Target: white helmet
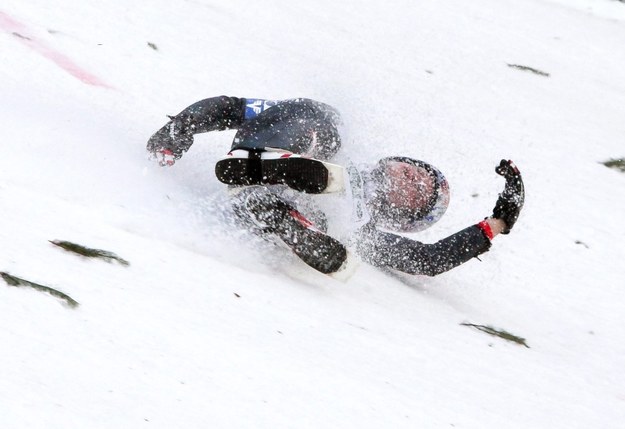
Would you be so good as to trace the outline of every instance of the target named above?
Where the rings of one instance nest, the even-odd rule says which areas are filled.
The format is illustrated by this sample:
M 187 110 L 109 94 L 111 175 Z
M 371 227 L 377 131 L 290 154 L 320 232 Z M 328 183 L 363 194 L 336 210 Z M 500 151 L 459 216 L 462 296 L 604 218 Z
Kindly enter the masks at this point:
M 448 206 L 450 197 L 448 182 L 440 171 L 433 166 L 422 161 L 406 157 L 388 157 L 380 160 L 373 169 L 364 175 L 365 183 L 365 197 L 373 222 L 380 227 L 399 232 L 417 232 L 428 228 L 439 220 L 445 212 Z

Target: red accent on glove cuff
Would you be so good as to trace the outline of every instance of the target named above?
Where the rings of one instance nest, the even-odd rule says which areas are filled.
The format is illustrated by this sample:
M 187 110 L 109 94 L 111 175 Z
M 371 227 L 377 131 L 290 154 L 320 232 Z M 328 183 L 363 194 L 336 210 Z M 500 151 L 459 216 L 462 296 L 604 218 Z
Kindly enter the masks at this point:
M 479 223 L 475 226 L 479 227 L 489 240 L 492 240 L 494 237 L 492 230 L 489 224 L 486 220 L 484 220 Z

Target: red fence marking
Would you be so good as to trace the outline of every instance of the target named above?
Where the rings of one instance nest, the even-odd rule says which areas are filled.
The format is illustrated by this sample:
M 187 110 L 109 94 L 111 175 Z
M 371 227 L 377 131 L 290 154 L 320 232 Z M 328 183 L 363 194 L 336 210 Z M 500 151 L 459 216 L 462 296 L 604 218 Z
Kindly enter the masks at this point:
M 14 35 L 18 40 L 44 57 L 52 61 L 58 66 L 73 76 L 86 84 L 108 88 L 113 88 L 93 74 L 83 69 L 68 57 L 52 48 L 44 42 L 29 35 L 27 27 L 0 10 L 0 28 L 6 32 Z

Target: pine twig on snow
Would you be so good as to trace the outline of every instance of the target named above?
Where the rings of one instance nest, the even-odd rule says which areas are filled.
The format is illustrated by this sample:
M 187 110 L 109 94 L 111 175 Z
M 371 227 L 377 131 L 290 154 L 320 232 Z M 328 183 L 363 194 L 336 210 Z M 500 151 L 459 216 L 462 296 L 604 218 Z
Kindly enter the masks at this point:
M 525 66 L 516 64 L 507 64 L 508 66 L 509 67 L 524 71 L 527 71 L 541 76 L 548 77 L 550 76 L 550 74 L 532 67 Z
M 462 326 L 467 326 L 472 327 L 488 334 L 502 338 L 508 341 L 517 343 L 526 347 L 527 348 L 531 348 L 527 344 L 525 339 L 509 333 L 505 331 L 494 328 L 490 326 L 481 325 L 469 323 L 461 323 Z
M 41 285 L 21 278 L 17 277 L 5 272 L 0 272 L 0 275 L 5 281 L 9 286 L 22 287 L 29 287 L 42 292 L 48 293 L 53 296 L 61 299 L 65 301 L 67 305 L 73 308 L 77 307 L 80 304 L 72 298 L 66 294 L 50 287 Z
M 625 158 L 615 159 L 613 158 L 609 160 L 602 162 L 602 164 L 609 168 L 612 168 L 618 170 L 622 172 L 625 172 Z
M 49 242 L 68 251 L 80 255 L 84 257 L 93 258 L 98 258 L 103 259 L 108 262 L 115 260 L 122 265 L 126 266 L 130 265 L 129 262 L 119 257 L 115 254 L 111 252 L 103 250 L 90 248 L 80 245 L 66 241 L 55 240 Z

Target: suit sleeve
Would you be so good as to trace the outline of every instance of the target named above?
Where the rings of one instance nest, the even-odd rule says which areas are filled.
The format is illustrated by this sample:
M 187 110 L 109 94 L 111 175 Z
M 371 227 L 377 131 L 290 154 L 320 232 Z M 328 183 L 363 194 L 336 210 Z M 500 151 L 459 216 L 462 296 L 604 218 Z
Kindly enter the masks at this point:
M 191 132 L 194 134 L 227 129 L 236 129 L 240 127 L 244 119 L 245 111 L 245 98 L 223 96 L 204 99 L 189 106 L 179 113 L 175 118 L 182 122 L 185 132 Z
M 365 261 L 375 266 L 393 269 L 406 273 L 434 276 L 450 270 L 489 250 L 491 243 L 482 230 L 476 226 L 471 226 L 433 244 L 426 244 L 394 234 L 377 230 L 371 223 L 360 229 L 357 245 L 358 252 Z
M 149 139 L 147 146 L 148 151 L 153 152 L 164 150 L 171 151 L 177 159 L 193 145 L 193 135 L 206 132 L 229 129 L 238 129 L 244 121 L 246 99 L 234 97 L 220 96 L 205 99 L 192 104 L 173 117 Z

